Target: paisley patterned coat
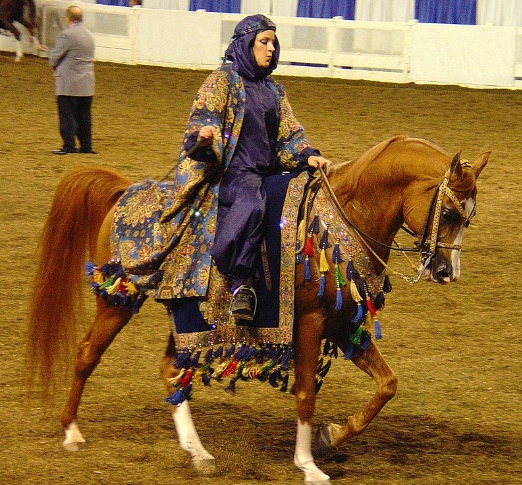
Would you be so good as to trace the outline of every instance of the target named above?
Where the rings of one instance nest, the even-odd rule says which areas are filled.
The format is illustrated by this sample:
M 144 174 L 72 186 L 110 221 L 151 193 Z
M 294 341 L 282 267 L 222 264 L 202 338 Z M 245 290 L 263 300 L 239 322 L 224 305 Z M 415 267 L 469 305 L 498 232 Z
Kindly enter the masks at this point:
M 150 180 L 131 186 L 119 201 L 113 224 L 112 238 L 113 258 L 120 259 L 124 270 L 141 291 L 160 300 L 191 297 L 204 297 L 207 292 L 212 261 L 209 252 L 215 233 L 218 202 L 219 180 L 231 161 L 239 136 L 243 120 L 245 104 L 245 91 L 242 79 L 229 63 L 225 63 L 208 76 L 197 93 L 192 107 L 182 146 L 190 135 L 205 125 L 213 125 L 218 129 L 212 147 L 217 163 L 200 162 L 186 156 L 186 152 L 182 147 L 177 164 L 173 181 L 160 183 Z M 302 127 L 295 118 L 283 87 L 271 77 L 266 77 L 266 84 L 275 94 L 279 107 L 279 123 L 277 143 L 277 156 L 282 169 L 292 169 L 297 167 L 298 153 L 310 146 Z

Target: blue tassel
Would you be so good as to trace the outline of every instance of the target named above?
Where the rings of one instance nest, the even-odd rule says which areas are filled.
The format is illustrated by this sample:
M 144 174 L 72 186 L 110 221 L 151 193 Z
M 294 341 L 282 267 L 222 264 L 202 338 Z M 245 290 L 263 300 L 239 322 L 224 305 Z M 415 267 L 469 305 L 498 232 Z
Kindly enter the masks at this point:
M 331 245 L 328 241 L 328 237 L 329 233 L 328 231 L 328 227 L 327 226 L 323 233 L 319 243 L 319 248 L 322 249 L 326 249 L 331 247 Z
M 289 375 L 288 373 L 284 376 L 280 390 L 282 392 L 287 392 L 289 379 Z
M 382 309 L 384 306 L 385 301 L 385 297 L 383 292 L 379 292 L 375 298 L 374 303 L 376 310 Z
M 332 252 L 332 262 L 335 264 L 339 264 L 343 261 L 341 257 L 340 252 L 339 242 L 337 241 L 334 246 L 334 248 Z
M 90 262 L 86 262 L 85 265 L 85 272 L 87 276 L 92 276 L 95 268 L 96 268 L 96 265 L 94 263 Z
M 382 335 L 380 323 L 377 319 L 374 319 L 374 333 L 375 339 L 382 339 Z
M 349 360 L 353 357 L 354 351 L 354 345 L 351 343 L 349 343 L 349 344 L 343 355 L 344 359 Z
M 336 289 L 336 301 L 335 310 L 340 310 L 342 307 L 343 300 L 342 299 L 342 291 L 340 287 Z
M 191 358 L 189 367 L 193 368 L 199 365 L 199 359 L 201 354 L 201 350 L 198 350 L 195 355 Z
M 308 256 L 305 258 L 304 267 L 304 278 L 306 281 L 310 281 L 311 280 L 311 276 L 310 263 Z
M 383 291 L 384 293 L 388 293 L 392 291 L 392 286 L 389 278 L 387 274 L 384 279 L 383 286 Z
M 359 302 L 357 305 L 357 312 L 353 319 L 352 318 L 351 322 L 356 323 L 361 321 L 362 320 L 364 315 L 362 306 Z
M 222 356 L 223 352 L 223 346 L 221 346 L 213 353 L 214 358 L 220 358 Z
M 285 350 L 280 362 L 280 368 L 284 370 L 286 370 L 289 368 L 289 364 L 292 352 L 290 347 L 287 347 Z
M 324 294 L 325 290 L 325 286 L 326 278 L 324 274 L 322 274 L 320 278 L 318 294 L 318 296 L 322 297 Z
M 231 344 L 231 345 L 227 351 L 225 353 L 225 358 L 230 358 L 233 354 L 235 351 L 235 344 Z
M 213 350 L 214 349 L 210 348 L 205 355 L 204 359 L 205 363 L 209 364 L 213 362 Z
M 310 233 L 317 234 L 319 233 L 319 218 L 317 214 L 316 214 L 313 219 L 308 229 L 307 233 L 310 234 Z
M 359 275 L 355 268 L 355 267 L 352 260 L 348 260 L 347 267 L 346 271 L 347 277 L 350 281 L 354 281 L 358 279 Z
M 185 368 L 189 367 L 190 361 L 190 352 L 186 351 L 188 352 L 183 352 L 177 355 L 176 361 L 174 365 L 174 367 L 178 369 Z

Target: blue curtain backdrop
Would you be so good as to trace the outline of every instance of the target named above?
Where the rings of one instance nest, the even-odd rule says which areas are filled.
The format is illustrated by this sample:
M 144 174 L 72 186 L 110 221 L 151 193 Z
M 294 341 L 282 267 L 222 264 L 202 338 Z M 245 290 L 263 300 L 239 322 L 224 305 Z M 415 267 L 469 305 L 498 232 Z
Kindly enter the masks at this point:
M 97 0 L 97 4 L 105 5 L 118 6 L 128 7 L 128 1 L 130 0 Z
M 464 24 L 472 25 L 476 24 L 476 0 L 447 0 L 443 1 L 435 0 L 415 0 L 415 17 L 419 22 L 426 23 Z
M 190 10 L 193 11 L 200 9 L 203 9 L 209 12 L 240 13 L 241 0 L 190 0 Z
M 355 14 L 355 0 L 331 0 L 327 1 L 307 0 L 299 0 L 298 4 L 297 15 L 299 17 L 324 18 L 331 18 L 337 16 L 341 16 L 346 20 L 354 20 Z

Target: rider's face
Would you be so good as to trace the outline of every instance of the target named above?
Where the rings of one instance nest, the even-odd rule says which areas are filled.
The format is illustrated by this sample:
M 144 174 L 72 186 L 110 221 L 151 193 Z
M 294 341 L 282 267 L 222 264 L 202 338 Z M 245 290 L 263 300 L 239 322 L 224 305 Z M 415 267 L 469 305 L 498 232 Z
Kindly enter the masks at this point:
M 268 68 L 271 62 L 273 54 L 275 50 L 275 32 L 272 30 L 268 30 L 257 33 L 255 40 L 253 48 L 253 52 L 257 65 L 261 68 Z

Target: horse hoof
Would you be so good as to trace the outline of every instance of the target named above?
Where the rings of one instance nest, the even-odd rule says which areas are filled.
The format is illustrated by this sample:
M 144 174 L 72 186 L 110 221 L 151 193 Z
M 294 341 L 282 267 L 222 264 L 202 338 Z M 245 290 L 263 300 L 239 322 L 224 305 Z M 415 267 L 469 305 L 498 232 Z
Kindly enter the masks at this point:
M 78 427 L 76 423 L 72 422 L 65 430 L 65 438 L 62 444 L 64 450 L 71 452 L 76 452 L 80 450 L 80 445 L 86 442 Z
M 76 452 L 80 451 L 80 443 L 76 442 L 72 442 L 68 443 L 64 442 L 62 445 L 63 449 L 68 452 Z
M 312 458 L 305 462 L 300 461 L 297 455 L 294 455 L 294 463 L 297 468 L 304 473 L 305 477 L 305 483 L 308 485 L 326 485 L 330 484 L 330 477 L 324 473 L 319 469 L 315 463 Z
M 332 440 L 329 425 L 324 424 L 320 424 L 315 435 L 313 445 L 313 455 L 319 457 L 319 456 L 323 457 L 328 455 L 334 452 L 335 448 L 332 443 Z
M 211 475 L 215 472 L 216 468 L 215 459 L 213 458 L 208 458 L 210 459 L 192 460 L 193 465 L 197 472 L 201 475 Z

